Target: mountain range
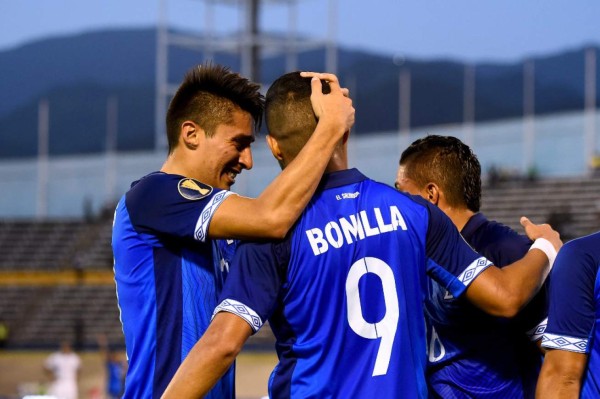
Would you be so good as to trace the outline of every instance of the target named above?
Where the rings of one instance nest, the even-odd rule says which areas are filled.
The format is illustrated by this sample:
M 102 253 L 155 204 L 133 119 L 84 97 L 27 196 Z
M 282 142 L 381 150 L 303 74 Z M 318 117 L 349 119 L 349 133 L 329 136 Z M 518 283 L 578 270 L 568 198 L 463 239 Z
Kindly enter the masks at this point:
M 106 149 L 107 104 L 109 96 L 118 99 L 117 149 L 122 152 L 154 149 L 155 111 L 156 32 L 154 28 L 95 31 L 76 35 L 44 39 L 0 52 L 0 159 L 28 157 L 37 155 L 38 106 L 40 99 L 47 99 L 49 104 L 49 150 L 51 155 L 61 155 L 102 152 Z M 395 64 L 391 56 L 338 47 L 338 74 L 343 85 L 349 87 L 357 110 L 355 134 L 398 130 L 399 88 L 400 68 L 410 69 L 411 102 L 410 115 L 411 127 L 458 123 L 463 120 L 463 99 L 465 64 L 457 60 L 430 60 L 406 59 L 401 67 Z M 582 109 L 584 102 L 584 47 L 555 54 L 534 58 L 535 72 L 535 114 L 544 114 Z M 520 116 L 523 112 L 523 62 L 508 63 L 480 63 L 475 65 L 475 121 L 486 121 Z M 201 52 L 169 46 L 169 81 L 174 84 L 181 80 L 186 70 L 204 60 Z M 285 55 L 263 57 L 261 68 L 261 82 L 271 82 L 285 71 Z M 324 70 L 325 49 L 318 49 L 301 53 L 298 59 L 298 67 L 305 70 Z M 215 57 L 215 62 L 230 66 L 234 70 L 239 70 L 239 60 L 235 55 L 221 54 Z M 600 99 L 600 88 L 595 91 Z M 600 73 L 600 60 L 597 65 Z

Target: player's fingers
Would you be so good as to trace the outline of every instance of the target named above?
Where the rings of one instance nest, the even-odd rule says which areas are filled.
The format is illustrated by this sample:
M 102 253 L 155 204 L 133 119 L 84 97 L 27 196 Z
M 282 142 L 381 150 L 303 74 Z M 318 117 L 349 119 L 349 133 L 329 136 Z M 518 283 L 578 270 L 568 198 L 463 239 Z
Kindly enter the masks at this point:
M 349 98 L 350 97 L 349 93 L 349 89 L 347 88 L 341 88 L 342 93 L 344 96 Z
M 520 224 L 525 228 L 529 226 L 533 225 L 533 224 L 527 217 L 523 216 L 520 219 Z
M 335 74 L 328 73 L 308 72 L 304 71 L 299 74 L 303 77 L 316 77 L 322 80 L 324 80 L 328 82 L 330 86 L 332 92 L 340 90 L 339 80 Z
M 321 80 L 317 76 L 313 76 L 311 80 L 311 97 L 322 96 L 322 85 Z

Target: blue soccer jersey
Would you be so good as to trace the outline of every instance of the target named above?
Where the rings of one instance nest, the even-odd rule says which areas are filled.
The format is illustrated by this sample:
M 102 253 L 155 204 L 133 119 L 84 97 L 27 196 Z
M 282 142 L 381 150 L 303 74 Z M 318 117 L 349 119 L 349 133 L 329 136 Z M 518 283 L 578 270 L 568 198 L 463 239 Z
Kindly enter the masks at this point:
M 124 398 L 158 398 L 162 394 L 182 361 L 207 328 L 221 289 L 232 251 L 225 241 L 207 239 L 208 226 L 216 209 L 231 192 L 215 189 L 191 178 L 158 172 L 149 175 L 134 183 L 118 204 L 115 214 L 112 243 L 115 260 L 114 272 L 129 364 L 126 381 Z M 210 393 L 209 398 L 234 398 L 233 367 Z
M 541 364 L 541 352 L 531 340 L 542 338 L 537 332 L 545 326 L 545 287 L 513 321 L 488 315 L 464 298 L 455 298 L 436 282 L 431 280 L 429 298 L 426 303 L 429 348 L 428 367 L 428 382 L 432 396 L 443 398 L 478 398 L 482 399 L 533 398 Z M 503 267 L 520 259 L 527 253 L 531 244 L 530 240 L 501 224 L 487 220 L 483 214 L 476 214 L 471 217 L 460 233 L 472 247 L 499 267 Z
M 586 399 L 595 399 L 600 398 L 600 327 L 600 272 L 600 232 L 568 242 L 560 250 L 551 273 L 550 288 L 550 304 L 547 329 L 543 337 L 542 346 L 549 349 L 563 350 L 588 354 L 588 360 L 587 369 L 583 379 L 581 398 Z
M 326 175 L 317 192 L 287 239 L 276 243 L 247 243 L 240 245 L 216 312 L 227 311 L 244 318 L 256 332 L 268 318 L 276 338 L 279 363 L 270 377 L 269 392 L 272 398 L 427 398 L 425 377 L 426 351 L 423 305 L 427 275 L 432 276 L 457 297 L 463 294 L 470 282 L 491 264 L 467 245 L 449 219 L 438 209 L 419 198 L 407 196 L 387 186 L 368 179 L 356 170 L 347 170 Z

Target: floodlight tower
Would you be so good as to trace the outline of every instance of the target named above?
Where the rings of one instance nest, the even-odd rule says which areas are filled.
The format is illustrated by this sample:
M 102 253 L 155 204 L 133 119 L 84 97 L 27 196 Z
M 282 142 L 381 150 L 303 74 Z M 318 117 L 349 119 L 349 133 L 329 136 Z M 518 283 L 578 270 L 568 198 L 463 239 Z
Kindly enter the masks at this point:
M 325 63 L 327 72 L 337 73 L 337 47 L 336 43 L 337 19 L 337 0 L 328 0 L 327 38 L 300 37 L 297 32 L 298 24 L 298 3 L 303 0 L 198 0 L 203 5 L 204 21 L 201 35 L 182 34 L 169 31 L 169 24 L 167 16 L 167 7 L 169 0 L 159 0 L 159 16 L 157 33 L 156 66 L 155 137 L 155 149 L 160 152 L 166 148 L 166 137 L 164 133 L 164 119 L 169 98 L 175 93 L 177 85 L 169 82 L 168 75 L 168 51 L 171 46 L 178 46 L 202 52 L 205 61 L 213 58 L 216 54 L 223 53 L 237 54 L 240 60 L 240 73 L 256 82 L 263 82 L 261 75 L 261 58 L 263 54 L 275 55 L 286 54 L 286 71 L 297 70 L 298 53 L 317 48 L 325 48 L 326 59 Z M 260 19 L 261 11 L 266 7 L 276 6 L 287 7 L 288 22 L 286 26 L 287 32 L 283 35 L 273 35 L 261 29 Z M 215 12 L 220 7 L 235 11 L 239 17 L 237 29 L 230 32 L 215 32 Z

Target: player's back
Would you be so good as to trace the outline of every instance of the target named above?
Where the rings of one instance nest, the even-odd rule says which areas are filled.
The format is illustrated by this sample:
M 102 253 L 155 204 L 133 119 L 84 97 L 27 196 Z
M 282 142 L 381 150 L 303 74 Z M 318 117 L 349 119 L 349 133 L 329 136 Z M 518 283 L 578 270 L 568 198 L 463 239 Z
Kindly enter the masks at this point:
M 425 356 L 424 323 L 422 306 L 426 266 L 425 246 L 428 222 L 428 211 L 424 206 L 386 186 L 367 179 L 358 181 L 352 180 L 352 171 L 339 174 L 340 181 L 317 194 L 294 229 L 291 241 L 291 253 L 284 292 L 281 296 L 282 306 L 270 319 L 277 338 L 280 363 L 272 375 L 270 393 L 275 397 L 322 397 L 392 397 L 423 398 L 427 396 L 424 378 Z

